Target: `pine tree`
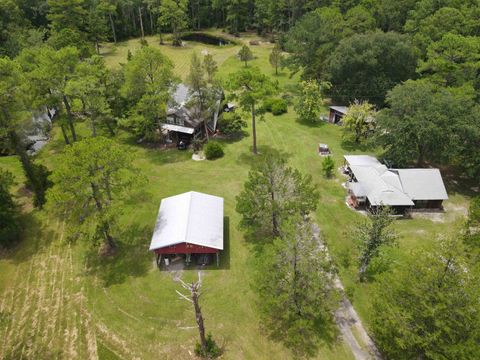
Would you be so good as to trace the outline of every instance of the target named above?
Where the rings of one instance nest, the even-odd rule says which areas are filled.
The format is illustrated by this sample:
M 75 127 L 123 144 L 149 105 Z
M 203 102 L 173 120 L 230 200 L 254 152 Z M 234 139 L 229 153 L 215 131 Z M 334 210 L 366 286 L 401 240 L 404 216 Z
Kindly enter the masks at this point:
M 243 45 L 238 54 L 239 59 L 243 62 L 245 63 L 245 67 L 249 66 L 248 65 L 248 61 L 252 60 L 254 58 L 251 50 L 247 45 Z

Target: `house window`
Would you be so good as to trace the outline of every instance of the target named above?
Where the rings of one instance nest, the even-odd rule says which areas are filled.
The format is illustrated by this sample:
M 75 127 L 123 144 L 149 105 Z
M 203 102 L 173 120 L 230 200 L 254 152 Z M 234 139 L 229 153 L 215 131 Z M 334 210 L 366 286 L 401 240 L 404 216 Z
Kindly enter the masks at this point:
M 184 120 L 176 117 L 175 120 L 175 124 L 181 126 L 185 125 L 184 124 Z
M 175 121 L 174 117 L 169 116 L 166 118 L 166 122 L 169 124 L 174 124 L 175 122 Z

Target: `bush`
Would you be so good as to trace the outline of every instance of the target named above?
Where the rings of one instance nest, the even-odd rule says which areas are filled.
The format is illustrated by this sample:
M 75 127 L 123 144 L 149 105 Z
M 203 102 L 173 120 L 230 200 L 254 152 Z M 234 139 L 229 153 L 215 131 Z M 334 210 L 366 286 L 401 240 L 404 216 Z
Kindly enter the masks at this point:
M 263 103 L 262 110 L 266 112 L 270 112 L 275 116 L 283 114 L 287 112 L 288 108 L 287 102 L 283 99 L 275 98 L 269 98 Z
M 205 155 L 208 160 L 211 160 L 223 157 L 224 155 L 223 147 L 217 142 L 211 141 L 204 146 L 204 151 Z
M 206 338 L 206 350 L 204 353 L 202 350 L 201 345 L 198 341 L 195 347 L 195 354 L 200 357 L 204 358 L 213 359 L 219 357 L 221 354 L 221 350 L 215 342 L 212 337 L 211 333 L 209 333 Z
M 335 165 L 334 161 L 333 160 L 330 156 L 326 156 L 328 157 L 325 157 L 322 163 L 322 169 L 324 173 L 324 176 L 328 178 L 332 176 Z
M 238 113 L 232 112 L 227 112 L 222 115 L 219 125 L 221 132 L 228 136 L 233 136 L 241 133 L 242 129 L 248 125 L 241 117 Z
M 271 109 L 272 114 L 276 116 L 281 115 L 288 112 L 286 111 L 288 110 L 286 101 L 282 99 L 276 99 L 272 106 L 272 111 Z

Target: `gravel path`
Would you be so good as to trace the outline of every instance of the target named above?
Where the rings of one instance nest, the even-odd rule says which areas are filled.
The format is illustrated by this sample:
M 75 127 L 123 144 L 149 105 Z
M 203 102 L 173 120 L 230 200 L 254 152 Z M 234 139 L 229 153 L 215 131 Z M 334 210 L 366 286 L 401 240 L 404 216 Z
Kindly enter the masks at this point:
M 334 317 L 342 337 L 350 348 L 356 360 L 382 360 L 381 356 L 373 341 L 368 334 L 363 326 L 361 321 L 351 303 L 345 295 L 343 285 L 338 276 L 335 276 L 334 285 L 339 291 L 342 297 L 339 307 L 335 313 Z M 319 242 L 321 247 L 325 247 L 320 238 L 320 230 L 315 223 L 313 226 L 313 232 L 315 237 Z M 353 328 L 360 339 L 357 339 L 354 335 Z M 358 340 L 362 343 L 360 345 Z

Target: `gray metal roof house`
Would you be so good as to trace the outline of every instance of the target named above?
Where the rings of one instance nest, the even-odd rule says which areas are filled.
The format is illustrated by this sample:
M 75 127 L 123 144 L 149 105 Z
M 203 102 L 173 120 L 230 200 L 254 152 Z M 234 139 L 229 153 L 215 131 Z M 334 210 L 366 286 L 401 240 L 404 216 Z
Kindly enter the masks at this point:
M 184 84 L 179 84 L 172 92 L 170 101 L 167 106 L 166 122 L 162 125 L 162 129 L 169 132 L 173 132 L 185 136 L 202 137 L 205 133 L 204 119 L 206 120 L 207 130 L 210 134 L 216 131 L 218 119 L 220 112 L 221 103 L 223 99 L 223 94 L 219 92 L 217 100 L 212 108 L 206 114 L 202 114 L 190 102 L 192 95 L 188 86 Z
M 349 203 L 356 208 L 363 207 L 375 207 L 387 205 L 399 210 L 404 210 L 408 208 L 422 208 L 441 209 L 443 201 L 449 198 L 439 170 L 434 168 L 414 169 L 390 169 L 373 157 L 366 155 L 344 155 L 346 167 L 350 176 L 350 180 L 347 184 L 349 195 Z

